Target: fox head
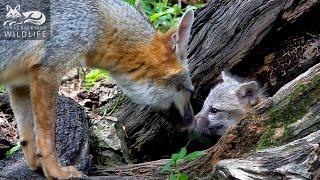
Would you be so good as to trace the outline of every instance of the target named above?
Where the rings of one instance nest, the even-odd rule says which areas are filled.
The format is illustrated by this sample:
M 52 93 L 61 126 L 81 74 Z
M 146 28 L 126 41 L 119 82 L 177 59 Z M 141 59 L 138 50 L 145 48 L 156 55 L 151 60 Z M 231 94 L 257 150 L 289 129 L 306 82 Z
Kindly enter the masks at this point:
M 201 110 L 195 117 L 196 125 L 196 131 L 207 134 L 216 135 L 224 135 L 230 126 L 234 124 L 241 119 L 242 115 L 246 112 L 252 107 L 262 100 L 261 90 L 260 90 L 257 81 L 243 82 L 237 77 L 233 76 L 224 70 L 220 75 L 223 82 L 217 85 L 212 89 L 207 97 Z
M 11 18 L 15 19 L 16 18 L 20 18 L 22 16 L 20 12 L 20 5 L 17 5 L 13 10 L 10 5 L 6 5 L 6 10 L 8 11 L 6 15 L 6 18 Z
M 190 124 L 193 118 L 193 112 L 189 102 L 190 95 L 194 90 L 191 80 L 188 68 L 187 49 L 187 44 L 189 39 L 191 28 L 194 18 L 194 14 L 192 10 L 190 10 L 184 14 L 177 29 L 164 34 L 158 32 L 155 36 L 154 42 L 141 53 L 138 58 L 142 60 L 140 64 L 123 77 L 118 75 L 114 76 L 119 85 L 122 89 L 124 93 L 128 95 L 133 101 L 139 104 L 144 104 L 149 105 L 158 110 L 164 110 L 169 109 L 173 104 L 177 109 L 186 121 L 184 122 Z
M 189 10 L 183 16 L 177 28 L 166 33 L 156 32 L 154 30 L 143 17 L 139 17 L 140 13 L 134 13 L 134 19 L 125 19 L 121 20 L 127 24 L 121 24 L 111 28 L 109 23 L 106 31 L 108 34 L 103 38 L 95 51 L 86 57 L 86 65 L 93 67 L 97 67 L 107 69 L 114 80 L 124 93 L 132 100 L 136 103 L 150 106 L 157 110 L 168 110 L 171 106 L 175 107 L 189 124 L 193 121 L 193 113 L 189 101 L 190 96 L 194 89 L 191 80 L 188 68 L 187 51 L 187 46 L 194 17 L 193 11 Z M 135 24 L 144 24 L 141 26 L 137 25 L 139 29 L 135 29 Z

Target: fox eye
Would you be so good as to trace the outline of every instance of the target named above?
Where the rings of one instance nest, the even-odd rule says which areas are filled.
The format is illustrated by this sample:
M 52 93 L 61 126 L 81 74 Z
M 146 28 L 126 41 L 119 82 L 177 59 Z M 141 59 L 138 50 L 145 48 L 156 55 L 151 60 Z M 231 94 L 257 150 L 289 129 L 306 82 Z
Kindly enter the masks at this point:
M 219 110 L 215 108 L 212 107 L 210 110 L 210 112 L 215 114 L 215 113 L 219 112 Z

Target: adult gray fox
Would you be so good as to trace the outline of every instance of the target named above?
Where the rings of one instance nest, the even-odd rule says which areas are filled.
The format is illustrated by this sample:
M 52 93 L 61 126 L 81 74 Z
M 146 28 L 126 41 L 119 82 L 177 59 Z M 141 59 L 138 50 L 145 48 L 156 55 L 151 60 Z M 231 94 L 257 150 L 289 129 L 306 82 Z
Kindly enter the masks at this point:
M 73 166 L 61 167 L 55 148 L 55 121 L 56 99 L 59 87 L 60 77 L 70 69 L 81 64 L 91 67 L 107 69 L 112 77 L 127 96 L 137 103 L 151 106 L 157 109 L 168 109 L 172 104 L 178 109 L 182 117 L 188 117 L 193 116 L 189 103 L 189 99 L 193 89 L 187 65 L 187 53 L 186 48 L 194 16 L 193 10 L 187 11 L 182 18 L 177 30 L 166 33 L 156 32 L 140 13 L 128 4 L 118 0 L 87 0 L 67 1 L 51 0 L 51 36 L 49 40 L 0 40 L 0 82 L 5 84 L 10 96 L 11 105 L 16 119 L 26 161 L 32 169 L 42 168 L 46 177 L 51 178 L 65 179 L 82 175 Z

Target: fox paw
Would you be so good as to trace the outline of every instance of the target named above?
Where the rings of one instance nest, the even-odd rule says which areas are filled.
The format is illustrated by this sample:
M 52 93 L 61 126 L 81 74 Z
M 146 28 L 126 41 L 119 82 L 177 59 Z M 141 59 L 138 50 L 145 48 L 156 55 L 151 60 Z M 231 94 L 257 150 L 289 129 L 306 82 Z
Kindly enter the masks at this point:
M 61 167 L 57 169 L 50 169 L 50 170 L 43 168 L 45 174 L 48 179 L 69 179 L 78 177 L 82 177 L 83 176 L 81 172 L 76 169 L 76 168 L 72 166 L 69 166 L 65 167 Z
M 35 146 L 32 141 L 26 142 L 28 141 L 23 140 L 19 142 L 22 145 L 25 159 L 27 163 L 31 170 L 36 170 L 40 168 L 41 166 L 41 162 L 39 158 L 36 154 L 36 150 Z

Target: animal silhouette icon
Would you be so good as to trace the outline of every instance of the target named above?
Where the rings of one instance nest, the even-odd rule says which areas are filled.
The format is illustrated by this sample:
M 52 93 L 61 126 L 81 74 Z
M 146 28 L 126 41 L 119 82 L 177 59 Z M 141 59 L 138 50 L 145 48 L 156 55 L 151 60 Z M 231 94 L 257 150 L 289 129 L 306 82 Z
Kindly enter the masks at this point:
M 14 8 L 13 9 L 10 5 L 6 5 L 6 10 L 8 11 L 6 15 L 6 17 L 8 20 L 3 23 L 3 26 L 11 26 L 15 24 L 25 24 L 29 23 L 35 25 L 41 25 L 45 23 L 46 19 L 46 17 L 42 12 L 38 11 L 33 11 L 21 12 L 21 7 L 22 6 L 18 5 Z

